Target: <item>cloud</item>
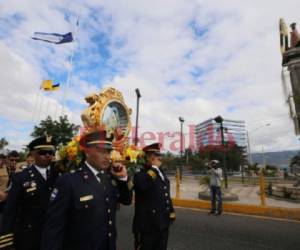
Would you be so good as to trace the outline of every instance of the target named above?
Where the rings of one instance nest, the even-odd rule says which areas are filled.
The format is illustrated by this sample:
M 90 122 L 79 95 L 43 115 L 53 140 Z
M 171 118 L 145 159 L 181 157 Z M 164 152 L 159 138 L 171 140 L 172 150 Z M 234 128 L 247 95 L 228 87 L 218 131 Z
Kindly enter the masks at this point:
M 185 125 L 198 123 L 219 114 L 230 119 L 245 120 L 249 131 L 267 123 L 272 123 L 268 128 L 263 127 L 251 134 L 252 150 L 260 150 L 262 143 L 266 150 L 277 150 L 298 148 L 298 141 L 293 132 L 293 126 L 288 117 L 288 110 L 283 101 L 280 78 L 281 64 L 278 36 L 278 21 L 281 16 L 286 17 L 287 23 L 298 20 L 297 0 L 290 0 L 285 2 L 259 1 L 213 1 L 191 0 L 187 2 L 182 0 L 150 1 L 88 1 L 45 1 L 22 4 L 17 1 L 11 1 L 0 4 L 0 31 L 5 35 L 0 36 L 1 75 L 3 79 L 1 99 L 2 108 L 0 118 L 19 124 L 26 123 L 33 125 L 32 118 L 36 103 L 37 89 L 42 79 L 53 78 L 61 81 L 62 89 L 66 88 L 68 67 L 73 46 L 75 50 L 72 74 L 67 91 L 45 96 L 42 114 L 46 115 L 47 111 L 55 117 L 65 102 L 68 106 L 67 111 L 73 122 L 79 123 L 80 112 L 86 107 L 84 97 L 91 92 L 99 90 L 104 86 L 113 86 L 121 90 L 129 106 L 135 111 L 136 101 L 134 89 L 139 88 L 141 92 L 140 122 L 141 132 L 150 131 L 179 132 L 178 116 L 183 116 L 186 121 Z M 54 46 L 30 40 L 30 36 L 35 31 L 52 31 L 65 33 L 71 30 L 76 32 L 77 41 L 72 45 Z M 29 128 L 18 135 L 24 138 L 31 132 Z M 2 133 L 10 134 L 14 128 L 7 128 Z M 75 24 L 78 17 L 80 24 L 78 29 Z M 131 118 L 134 122 L 134 111 Z M 34 122 L 38 120 L 36 115 Z

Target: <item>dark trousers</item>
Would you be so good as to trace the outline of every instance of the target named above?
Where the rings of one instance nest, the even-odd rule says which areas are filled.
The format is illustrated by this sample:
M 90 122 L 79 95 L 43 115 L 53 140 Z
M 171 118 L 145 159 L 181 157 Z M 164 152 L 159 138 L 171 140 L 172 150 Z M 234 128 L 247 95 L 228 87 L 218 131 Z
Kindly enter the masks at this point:
M 40 245 L 41 234 L 41 230 L 35 230 L 31 231 L 27 231 L 17 232 L 15 234 L 15 240 L 14 242 L 15 250 L 40 250 L 41 244 Z
M 140 236 L 140 241 L 139 248 L 136 249 L 143 250 L 167 250 L 167 246 L 168 240 L 169 229 L 166 229 L 161 231 L 148 233 L 141 233 Z
M 221 187 L 215 186 L 210 186 L 211 196 L 211 210 L 215 212 L 217 207 L 217 211 L 222 211 L 222 196 Z M 218 203 L 216 207 L 216 202 Z

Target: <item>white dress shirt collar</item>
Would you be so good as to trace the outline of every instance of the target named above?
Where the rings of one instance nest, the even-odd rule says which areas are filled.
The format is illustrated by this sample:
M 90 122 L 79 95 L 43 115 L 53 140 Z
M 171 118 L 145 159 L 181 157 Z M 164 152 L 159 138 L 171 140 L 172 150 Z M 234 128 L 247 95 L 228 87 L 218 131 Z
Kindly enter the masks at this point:
M 156 169 L 158 171 L 159 175 L 164 182 L 164 177 L 162 173 L 159 168 L 160 167 L 158 167 L 154 165 L 152 165 L 152 168 Z
M 47 174 L 46 173 L 47 169 L 50 170 L 50 166 L 49 166 L 45 168 L 40 167 L 36 165 L 34 165 L 34 166 L 46 181 L 47 179 Z
M 86 161 L 85 162 L 85 163 L 87 166 L 91 171 L 99 182 L 100 182 L 100 178 L 96 175 L 101 172 L 102 174 L 102 171 L 103 171 L 103 174 L 104 172 L 104 170 L 103 170 L 102 169 L 100 172 L 94 168 Z

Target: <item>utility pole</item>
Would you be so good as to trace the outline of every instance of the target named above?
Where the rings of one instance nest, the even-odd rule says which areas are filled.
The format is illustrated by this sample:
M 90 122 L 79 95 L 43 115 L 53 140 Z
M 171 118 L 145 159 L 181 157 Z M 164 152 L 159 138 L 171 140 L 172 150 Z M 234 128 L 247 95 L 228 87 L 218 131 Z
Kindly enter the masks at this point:
M 138 127 L 139 111 L 139 100 L 141 97 L 141 95 L 139 90 L 138 88 L 136 89 L 135 90 L 137 98 L 136 114 L 136 121 L 135 134 L 135 138 L 134 142 L 135 146 L 137 146 L 138 140 Z
M 214 119 L 216 123 L 220 124 L 221 138 L 223 150 L 224 150 L 223 155 L 223 168 L 224 174 L 225 188 L 228 188 L 228 182 L 227 173 L 226 154 L 227 148 L 225 144 L 224 135 L 223 118 L 220 116 L 218 116 Z
M 181 158 L 180 163 L 180 178 L 182 178 L 183 168 L 183 124 L 185 120 L 183 119 L 185 118 L 179 117 L 180 125 L 181 125 L 180 140 L 180 160 Z

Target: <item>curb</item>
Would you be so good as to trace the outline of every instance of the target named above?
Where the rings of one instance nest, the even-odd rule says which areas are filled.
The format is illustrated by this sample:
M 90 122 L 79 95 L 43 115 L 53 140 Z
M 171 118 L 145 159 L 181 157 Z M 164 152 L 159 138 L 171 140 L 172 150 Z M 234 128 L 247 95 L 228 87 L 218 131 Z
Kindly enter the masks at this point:
M 239 199 L 237 195 L 232 193 L 226 192 L 222 192 L 222 200 L 223 202 L 230 201 L 238 201 Z M 211 197 L 211 196 L 210 192 L 199 192 L 198 194 L 198 198 L 201 200 L 210 201 Z
M 223 210 L 226 212 L 230 212 L 251 215 L 256 215 L 270 217 L 285 219 L 294 220 L 300 221 L 300 208 L 284 208 L 280 207 L 262 206 L 251 205 L 241 204 L 237 204 L 223 203 Z M 189 208 L 210 209 L 210 202 L 206 201 L 198 200 L 178 199 L 174 198 L 172 200 L 174 206 L 185 207 Z

